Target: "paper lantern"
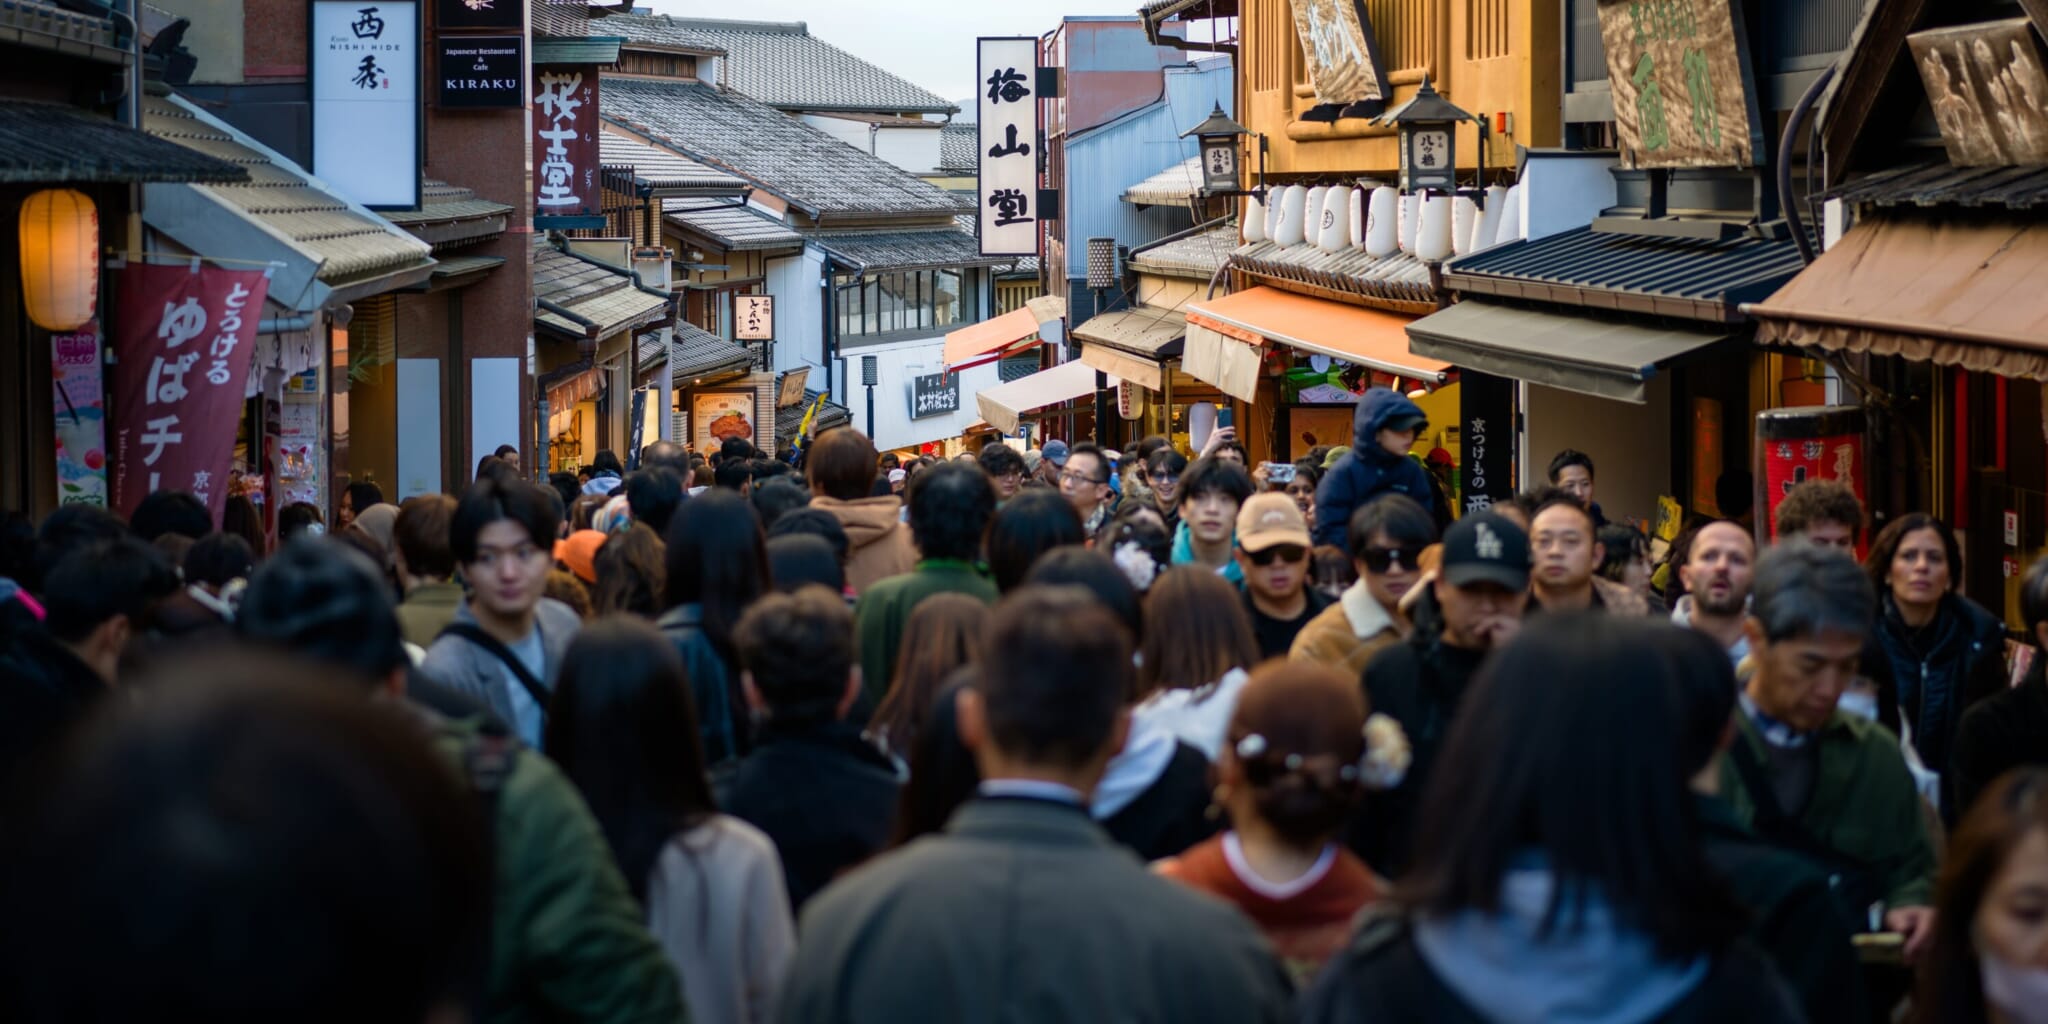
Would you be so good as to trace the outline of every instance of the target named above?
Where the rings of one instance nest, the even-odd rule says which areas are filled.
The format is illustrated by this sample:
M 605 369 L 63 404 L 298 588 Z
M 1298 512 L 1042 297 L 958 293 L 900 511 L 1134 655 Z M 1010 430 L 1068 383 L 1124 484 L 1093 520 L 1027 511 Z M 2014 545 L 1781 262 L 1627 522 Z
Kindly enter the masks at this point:
M 1405 194 L 1400 197 L 1400 213 L 1398 237 L 1399 246 L 1401 250 L 1412 254 L 1415 250 L 1419 216 L 1422 196 L 1413 194 Z
M 1349 209 L 1350 189 L 1333 187 L 1325 192 L 1322 214 L 1316 239 L 1317 247 L 1325 252 L 1339 252 L 1349 247 L 1349 235 L 1350 215 Z
M 1309 189 L 1305 207 L 1304 230 L 1304 241 L 1311 246 L 1317 244 L 1321 230 L 1323 209 L 1329 189 L 1323 186 L 1314 186 Z
M 1265 210 L 1264 238 L 1268 241 L 1277 243 L 1279 236 L 1279 227 L 1287 187 L 1276 187 L 1268 192 Z
M 99 276 L 99 233 L 96 206 L 87 195 L 72 189 L 46 189 L 31 194 L 23 201 L 19 218 L 20 258 L 24 303 L 32 322 L 52 332 L 74 331 L 96 317 Z
M 1247 199 L 1242 220 L 1243 232 L 1243 240 L 1246 244 L 1267 241 L 1265 209 L 1257 196 L 1251 196 Z
M 1495 244 L 1498 233 L 1501 214 L 1505 202 L 1506 188 L 1498 185 L 1487 186 L 1485 193 L 1485 204 L 1480 213 L 1479 223 L 1474 228 L 1472 247 L 1475 250 L 1487 248 Z
M 1425 261 L 1433 262 L 1445 260 L 1452 254 L 1452 217 L 1453 201 L 1449 196 L 1429 195 L 1422 201 L 1414 255 Z
M 1353 188 L 1349 198 L 1349 216 L 1348 239 L 1349 243 L 1353 248 L 1363 249 L 1366 244 L 1366 235 L 1367 191 L 1361 188 Z
M 1146 408 L 1146 389 L 1141 385 L 1128 380 L 1123 380 L 1116 386 L 1117 406 L 1118 414 L 1123 420 L 1130 421 L 1142 418 Z
M 1282 197 L 1280 227 L 1273 240 L 1283 247 L 1301 244 L 1305 239 L 1306 204 L 1308 191 L 1304 186 L 1294 185 L 1286 188 Z
M 1458 196 L 1452 202 L 1452 244 L 1455 254 L 1462 255 L 1471 251 L 1473 234 L 1478 217 L 1477 205 L 1470 197 Z
M 1400 214 L 1400 198 L 1396 190 L 1390 187 L 1379 187 L 1372 190 L 1364 244 L 1368 254 L 1375 258 L 1384 258 L 1393 255 L 1398 249 L 1398 238 Z
M 1522 236 L 1520 209 L 1521 205 L 1522 189 L 1519 184 L 1508 189 L 1501 204 L 1501 212 L 1495 244 L 1519 240 Z

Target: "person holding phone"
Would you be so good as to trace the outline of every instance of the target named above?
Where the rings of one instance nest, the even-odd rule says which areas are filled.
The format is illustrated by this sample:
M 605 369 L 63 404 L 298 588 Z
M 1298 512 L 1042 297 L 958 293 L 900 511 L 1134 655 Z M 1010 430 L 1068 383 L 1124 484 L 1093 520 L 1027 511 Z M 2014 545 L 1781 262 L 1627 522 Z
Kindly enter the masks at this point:
M 1319 486 L 1314 500 L 1318 513 L 1314 536 L 1315 544 L 1346 548 L 1349 523 L 1353 511 L 1383 493 L 1403 494 L 1415 500 L 1434 516 L 1435 496 L 1426 470 L 1408 454 L 1427 425 L 1427 418 L 1415 402 L 1389 388 L 1375 387 L 1364 393 L 1354 415 L 1353 450 L 1341 459 Z

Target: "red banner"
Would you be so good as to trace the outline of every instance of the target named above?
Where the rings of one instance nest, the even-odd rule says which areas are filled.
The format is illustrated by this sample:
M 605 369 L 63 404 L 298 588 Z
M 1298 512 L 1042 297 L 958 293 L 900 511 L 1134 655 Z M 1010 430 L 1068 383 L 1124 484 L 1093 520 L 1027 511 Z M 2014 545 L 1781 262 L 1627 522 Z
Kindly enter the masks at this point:
M 134 263 L 120 272 L 118 310 L 112 340 L 117 359 L 115 373 L 114 508 L 126 517 L 148 492 L 183 489 L 206 502 L 217 524 L 225 502 L 237 425 L 244 406 L 246 379 L 252 363 L 255 336 L 269 282 L 268 273 L 180 265 L 166 266 Z
M 536 217 L 601 215 L 598 73 L 596 65 L 548 65 L 537 69 L 531 122 L 534 128 L 533 153 L 539 161 L 533 174 Z

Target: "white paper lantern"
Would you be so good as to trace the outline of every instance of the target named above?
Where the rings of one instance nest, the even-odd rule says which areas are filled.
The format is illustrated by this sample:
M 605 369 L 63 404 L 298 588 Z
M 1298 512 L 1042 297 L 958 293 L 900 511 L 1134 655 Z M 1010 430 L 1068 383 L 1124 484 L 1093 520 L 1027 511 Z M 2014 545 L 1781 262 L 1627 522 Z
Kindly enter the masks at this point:
M 1286 187 L 1279 187 L 1268 191 L 1265 215 L 1264 239 L 1277 244 L 1279 223 L 1284 205 Z
M 1474 228 L 1472 248 L 1476 251 L 1495 244 L 1502 208 L 1505 202 L 1506 188 L 1494 184 L 1485 190 L 1485 204 L 1481 211 L 1478 225 Z
M 1411 254 L 1415 252 L 1421 197 L 1413 194 L 1405 194 L 1400 197 L 1400 214 L 1398 239 L 1400 250 Z
M 1349 203 L 1351 195 L 1351 189 L 1333 187 L 1325 192 L 1322 215 L 1317 240 L 1318 248 L 1326 252 L 1339 252 L 1349 247 L 1349 228 L 1351 220 Z
M 1379 187 L 1372 190 L 1366 230 L 1365 247 L 1368 254 L 1376 258 L 1384 258 L 1392 255 L 1399 249 L 1398 242 L 1400 214 L 1400 198 L 1396 189 L 1389 187 Z
M 1242 221 L 1243 240 L 1246 244 L 1266 241 L 1265 226 L 1266 219 L 1264 208 L 1257 196 L 1249 196 L 1246 200 Z
M 1422 201 L 1415 253 L 1420 259 L 1430 262 L 1442 261 L 1452 255 L 1452 199 L 1446 196 L 1430 195 Z
M 1304 242 L 1313 245 L 1317 243 L 1321 230 L 1323 208 L 1329 189 L 1323 186 L 1309 187 L 1305 208 L 1304 231 Z
M 1477 204 L 1469 197 L 1459 196 L 1452 200 L 1452 245 L 1454 253 L 1462 255 L 1472 250 L 1473 233 L 1478 219 Z
M 1368 192 L 1361 188 L 1353 188 L 1349 200 L 1350 214 L 1348 235 L 1349 243 L 1353 248 L 1364 249 L 1366 242 L 1366 219 L 1368 204 Z
M 1308 190 L 1302 186 L 1289 186 L 1283 194 L 1279 229 L 1274 238 L 1275 242 L 1284 247 L 1302 244 L 1305 240 L 1305 224 Z

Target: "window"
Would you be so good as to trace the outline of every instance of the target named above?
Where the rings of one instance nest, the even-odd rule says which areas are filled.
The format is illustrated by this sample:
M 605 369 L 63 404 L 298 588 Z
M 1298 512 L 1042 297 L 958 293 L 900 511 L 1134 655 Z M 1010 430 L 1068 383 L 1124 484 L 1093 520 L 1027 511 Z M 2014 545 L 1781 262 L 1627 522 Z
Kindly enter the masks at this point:
M 960 269 L 884 272 L 861 278 L 839 274 L 834 282 L 838 312 L 839 333 L 843 339 L 928 330 L 943 330 L 976 319 L 978 311 L 964 298 L 973 285 Z

